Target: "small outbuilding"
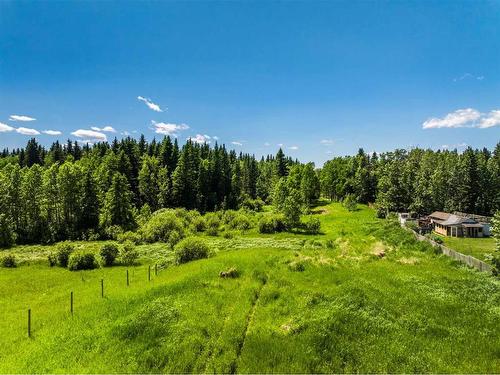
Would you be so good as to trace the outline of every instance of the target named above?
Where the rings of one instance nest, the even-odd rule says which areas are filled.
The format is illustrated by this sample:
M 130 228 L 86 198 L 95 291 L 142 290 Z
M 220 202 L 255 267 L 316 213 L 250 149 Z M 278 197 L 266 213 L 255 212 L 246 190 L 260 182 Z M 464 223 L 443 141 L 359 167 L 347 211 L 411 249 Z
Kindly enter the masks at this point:
M 437 211 L 429 215 L 429 218 L 435 232 L 444 236 L 461 237 L 470 237 L 474 238 L 481 237 L 488 235 L 489 223 L 480 222 L 474 218 L 462 213 L 460 215 Z

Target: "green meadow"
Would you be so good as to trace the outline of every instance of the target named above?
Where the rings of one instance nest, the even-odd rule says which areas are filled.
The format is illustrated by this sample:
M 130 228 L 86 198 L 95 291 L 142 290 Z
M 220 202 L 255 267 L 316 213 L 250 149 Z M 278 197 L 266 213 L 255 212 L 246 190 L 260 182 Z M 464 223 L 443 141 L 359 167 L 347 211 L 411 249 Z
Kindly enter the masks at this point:
M 131 267 L 117 266 L 75 272 L 48 266 L 46 258 L 52 246 L 19 246 L 4 252 L 14 254 L 20 262 L 20 267 L 0 270 L 0 373 L 314 373 L 423 373 L 500 373 L 500 281 L 491 275 L 468 268 L 436 252 L 429 244 L 419 242 L 393 222 L 377 219 L 373 210 L 364 206 L 351 213 L 338 204 L 324 204 L 312 213 L 322 221 L 321 233 L 317 235 L 298 233 L 258 234 L 255 229 L 225 237 L 202 235 L 212 252 L 209 258 L 178 265 L 172 265 L 173 251 L 164 243 L 138 246 L 140 265 Z M 77 246 L 97 252 L 103 242 L 77 242 Z M 238 278 L 220 278 L 219 273 L 232 268 L 238 269 Z M 27 309 L 32 311 L 31 339 L 27 337 Z M 70 292 L 74 294 L 74 314 L 70 313 Z M 101 280 L 104 280 L 104 297 L 101 296 Z M 128 269 L 130 285 L 125 284 Z M 160 266 L 155 276 L 155 263 Z M 149 281 L 148 266 L 152 267 Z

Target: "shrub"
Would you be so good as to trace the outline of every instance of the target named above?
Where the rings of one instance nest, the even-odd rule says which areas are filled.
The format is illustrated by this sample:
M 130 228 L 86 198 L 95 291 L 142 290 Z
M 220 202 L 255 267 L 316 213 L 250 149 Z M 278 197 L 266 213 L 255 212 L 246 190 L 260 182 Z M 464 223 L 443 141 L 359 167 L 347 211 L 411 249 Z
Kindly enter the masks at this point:
M 17 267 L 17 262 L 15 256 L 11 254 L 9 254 L 4 256 L 0 259 L 0 263 L 2 267 L 9 268 L 13 268 Z
M 118 235 L 117 239 L 119 243 L 124 243 L 127 241 L 133 242 L 136 245 L 140 244 L 142 241 L 140 234 L 131 231 L 127 231 Z
M 305 262 L 301 260 L 290 262 L 288 266 L 291 271 L 297 272 L 301 272 L 305 271 Z
M 106 244 L 101 247 L 100 251 L 100 255 L 105 266 L 112 266 L 119 253 L 118 245 L 111 243 L 110 244 Z
M 57 265 L 58 263 L 57 259 L 57 255 L 53 252 L 48 255 L 48 262 L 50 267 L 53 267 Z
M 88 270 L 98 268 L 98 263 L 93 253 L 81 251 L 77 251 L 72 253 L 69 259 L 68 264 L 68 269 L 72 271 L 81 270 Z
M 431 235 L 431 240 L 439 244 L 442 244 L 443 242 L 442 238 L 436 235 Z
M 170 236 L 174 231 L 178 233 L 182 239 L 184 236 L 184 232 L 187 225 L 186 221 L 178 217 L 177 214 L 186 216 L 185 210 L 160 210 L 155 212 L 147 222 L 141 227 L 140 232 L 144 240 L 149 243 L 157 242 L 159 241 L 168 243 Z
M 205 218 L 208 230 L 209 229 L 216 230 L 218 231 L 221 223 L 220 224 L 220 219 L 217 215 L 216 213 L 210 213 L 205 215 Z
M 58 244 L 57 247 L 55 255 L 56 259 L 56 264 L 61 267 L 67 267 L 69 259 L 71 255 L 74 251 L 74 247 L 71 243 L 65 242 Z
M 321 228 L 321 223 L 319 219 L 314 217 L 305 222 L 305 228 L 308 233 L 315 234 L 319 233 Z
M 188 237 L 179 242 L 175 247 L 174 252 L 176 263 L 179 264 L 185 263 L 194 260 L 205 258 L 207 258 L 209 254 L 209 248 L 207 244 L 201 239 L 193 237 Z
M 125 241 L 121 249 L 120 254 L 120 260 L 123 264 L 128 265 L 133 265 L 137 260 L 139 256 L 139 254 L 135 248 L 135 244 L 131 241 Z
M 254 199 L 247 198 L 241 203 L 241 207 L 252 211 L 259 212 L 260 212 L 265 204 L 260 198 Z
M 244 230 L 242 231 L 251 229 L 252 225 L 252 224 L 249 218 L 245 215 L 240 213 L 229 223 L 230 228 L 235 229 Z
M 171 247 L 174 247 L 182 238 L 181 234 L 177 231 L 173 230 L 170 234 L 168 242 Z
M 331 249 L 337 248 L 336 247 L 336 243 L 331 239 L 327 239 L 325 243 L 326 247 L 326 248 Z
M 117 240 L 119 235 L 120 235 L 124 232 L 122 228 L 123 227 L 121 227 L 117 225 L 113 225 L 106 227 L 104 231 L 107 239 Z
M 200 216 L 193 218 L 191 224 L 192 222 L 192 227 L 194 232 L 201 232 L 205 231 L 206 227 L 206 223 L 204 218 Z
M 281 232 L 287 229 L 283 215 L 275 214 L 273 215 L 268 215 L 264 216 L 259 220 L 258 227 L 260 233 L 270 233 Z
M 342 203 L 342 204 L 347 210 L 352 212 L 357 210 L 357 201 L 356 197 L 352 194 L 348 194 L 344 199 Z
M 230 231 L 225 231 L 223 234 L 223 238 L 227 239 L 231 239 L 234 238 L 234 233 Z

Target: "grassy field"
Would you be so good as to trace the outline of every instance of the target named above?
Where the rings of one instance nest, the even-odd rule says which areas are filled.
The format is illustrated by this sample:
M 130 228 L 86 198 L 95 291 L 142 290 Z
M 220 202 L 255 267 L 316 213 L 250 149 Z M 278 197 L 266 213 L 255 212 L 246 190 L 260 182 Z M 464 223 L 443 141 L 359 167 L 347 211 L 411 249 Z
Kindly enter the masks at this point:
M 467 255 L 470 255 L 476 258 L 484 261 L 486 260 L 485 256 L 488 254 L 492 254 L 495 250 L 495 242 L 493 237 L 481 238 L 457 238 L 441 236 L 443 240 L 444 245 L 457 251 Z
M 23 257 L 23 265 L 15 269 L 0 269 L 0 373 L 122 373 L 141 372 L 293 373 L 328 372 L 398 373 L 421 372 L 448 373 L 500 373 L 500 282 L 492 276 L 469 269 L 442 255 L 436 255 L 430 245 L 416 241 L 396 224 L 377 220 L 372 210 L 365 207 L 351 214 L 337 204 L 323 206 L 317 217 L 321 218 L 323 234 L 317 235 L 292 234 L 260 235 L 253 231 L 230 238 L 206 237 L 214 253 L 210 258 L 178 266 L 164 267 L 148 282 L 148 264 L 168 264 L 173 254 L 165 244 L 140 245 L 141 265 L 129 268 L 131 285 L 126 287 L 126 268 L 120 266 L 90 271 L 71 272 L 64 269 L 47 267 L 45 256 L 52 248 L 42 246 L 18 247 L 9 251 Z M 241 275 L 234 279 L 221 279 L 218 272 L 235 266 Z M 27 308 L 32 308 L 32 339 L 26 337 Z M 70 314 L 70 291 L 75 295 L 74 316 Z M 83 247 L 98 249 L 101 243 L 78 243 Z M 100 279 L 105 282 L 105 297 L 101 298 Z

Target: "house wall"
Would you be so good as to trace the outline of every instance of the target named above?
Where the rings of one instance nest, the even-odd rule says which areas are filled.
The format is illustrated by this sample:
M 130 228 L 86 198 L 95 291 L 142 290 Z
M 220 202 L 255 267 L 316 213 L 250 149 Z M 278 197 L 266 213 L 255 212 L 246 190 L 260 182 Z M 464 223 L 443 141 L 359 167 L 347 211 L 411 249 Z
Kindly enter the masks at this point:
M 436 223 L 434 229 L 436 233 L 446 236 L 448 235 L 446 227 L 441 226 L 441 225 Z

